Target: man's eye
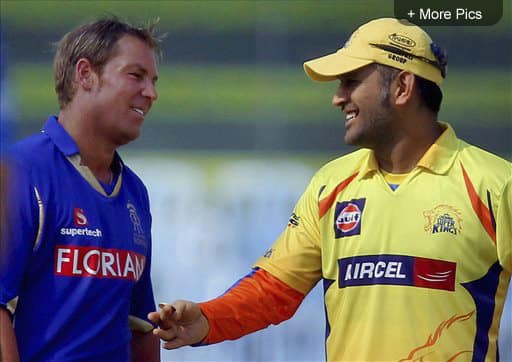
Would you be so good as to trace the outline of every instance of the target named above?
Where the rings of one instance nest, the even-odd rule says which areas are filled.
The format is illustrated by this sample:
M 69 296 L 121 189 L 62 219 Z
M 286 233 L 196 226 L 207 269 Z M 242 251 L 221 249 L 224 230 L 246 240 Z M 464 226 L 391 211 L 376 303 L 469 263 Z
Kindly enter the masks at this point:
M 129 73 L 129 75 L 137 79 L 141 79 L 142 77 L 142 75 L 138 73 Z

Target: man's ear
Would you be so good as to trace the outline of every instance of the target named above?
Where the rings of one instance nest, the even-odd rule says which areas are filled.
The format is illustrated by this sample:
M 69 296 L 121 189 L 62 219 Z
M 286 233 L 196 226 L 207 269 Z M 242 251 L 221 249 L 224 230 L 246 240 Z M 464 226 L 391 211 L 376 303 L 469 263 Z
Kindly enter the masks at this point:
M 416 79 L 415 75 L 407 71 L 401 71 L 395 79 L 395 88 L 393 93 L 394 97 L 394 103 L 398 106 L 402 106 L 410 102 L 413 96 L 414 92 L 414 88 L 416 83 Z
M 89 60 L 85 58 L 80 58 L 77 62 L 75 66 L 75 77 L 74 81 L 76 82 L 78 86 L 86 90 L 91 90 L 94 84 L 96 75 Z

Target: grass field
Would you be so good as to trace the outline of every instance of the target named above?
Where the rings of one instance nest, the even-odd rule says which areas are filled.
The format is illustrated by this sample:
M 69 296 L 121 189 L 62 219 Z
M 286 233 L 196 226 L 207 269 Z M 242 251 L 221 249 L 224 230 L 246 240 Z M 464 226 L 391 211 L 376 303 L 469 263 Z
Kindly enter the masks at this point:
M 303 123 L 330 122 L 339 118 L 339 111 L 330 106 L 330 101 L 337 84 L 333 82 L 324 83 L 312 82 L 307 78 L 299 65 L 295 67 L 279 67 L 239 65 L 213 66 L 200 66 L 161 64 L 158 86 L 159 98 L 150 115 L 151 122 L 256 122 L 282 122 Z M 512 93 L 509 74 L 504 70 L 492 70 L 458 69 L 449 71 L 448 77 L 443 86 L 445 97 L 440 117 L 456 125 L 462 123 L 466 125 L 486 123 L 490 126 L 511 124 L 511 112 L 510 101 Z M 19 104 L 20 120 L 25 123 L 29 120 L 40 122 L 41 116 L 58 111 L 53 85 L 52 66 L 48 64 L 16 64 L 12 69 L 13 88 Z
M 264 24 L 266 28 L 274 32 L 321 32 L 329 29 L 348 30 L 360 24 L 362 17 L 369 19 L 394 15 L 394 0 L 345 0 L 341 1 L 327 0 L 320 1 L 310 0 L 281 0 L 265 1 L 233 0 L 213 1 L 209 0 L 137 1 L 102 1 L 94 0 L 68 1 L 28 0 L 22 1 L 4 0 L 0 2 L 2 22 L 7 27 L 22 29 L 30 28 L 34 31 L 44 31 L 58 28 L 62 30 L 71 28 L 77 24 L 108 13 L 114 13 L 133 21 L 145 20 L 158 17 L 166 31 L 183 31 L 196 30 L 214 32 L 247 31 Z M 510 11 L 511 1 L 505 0 L 503 4 L 504 21 L 494 26 L 490 35 L 509 31 Z M 463 30 L 468 34 L 477 34 L 486 30 L 481 27 L 469 27 Z M 444 32 L 442 28 L 433 27 L 433 31 Z M 58 22 L 54 21 L 58 15 Z

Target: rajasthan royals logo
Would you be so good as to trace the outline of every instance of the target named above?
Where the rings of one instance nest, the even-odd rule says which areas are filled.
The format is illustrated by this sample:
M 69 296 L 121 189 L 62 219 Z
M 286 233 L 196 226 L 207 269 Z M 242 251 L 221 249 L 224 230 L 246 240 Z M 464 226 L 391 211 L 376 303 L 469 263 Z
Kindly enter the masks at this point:
M 433 234 L 439 233 L 443 233 L 447 232 L 456 235 L 460 233 L 462 229 L 462 219 L 460 211 L 451 206 L 442 204 L 437 206 L 431 210 L 424 211 L 423 214 L 426 219 L 426 223 L 424 227 L 424 230 Z
M 136 209 L 134 205 L 130 202 L 127 203 L 127 208 L 129 212 L 129 216 L 133 226 L 134 243 L 137 244 L 146 246 L 146 238 L 144 232 L 142 228 L 141 222 Z
M 346 201 L 336 204 L 334 223 L 335 238 L 339 238 L 347 236 L 358 235 L 361 233 L 361 222 L 366 199 L 362 198 L 363 199 L 354 199 L 350 201 Z

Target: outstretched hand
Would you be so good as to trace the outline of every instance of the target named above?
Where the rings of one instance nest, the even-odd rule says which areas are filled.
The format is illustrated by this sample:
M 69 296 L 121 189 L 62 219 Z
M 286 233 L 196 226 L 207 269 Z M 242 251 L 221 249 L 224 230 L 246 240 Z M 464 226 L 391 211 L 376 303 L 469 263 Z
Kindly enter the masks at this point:
M 152 332 L 165 342 L 162 346 L 166 349 L 175 349 L 183 346 L 197 343 L 203 340 L 208 333 L 209 329 L 208 321 L 201 311 L 198 304 L 189 301 L 179 300 L 171 304 L 159 304 L 160 311 L 152 312 L 148 314 L 148 319 L 159 326 Z

